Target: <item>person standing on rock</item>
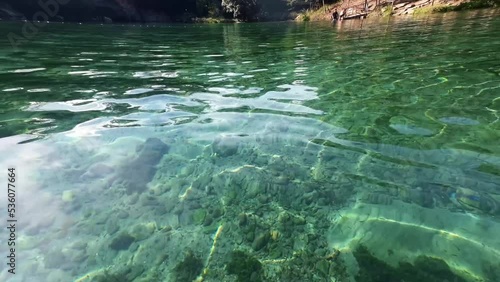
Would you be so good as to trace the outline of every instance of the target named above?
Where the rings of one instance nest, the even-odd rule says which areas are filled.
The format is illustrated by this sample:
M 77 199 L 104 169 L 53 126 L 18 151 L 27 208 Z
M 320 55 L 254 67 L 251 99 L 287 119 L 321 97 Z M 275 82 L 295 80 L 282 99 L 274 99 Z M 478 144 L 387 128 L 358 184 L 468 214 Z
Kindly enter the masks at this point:
M 339 14 L 336 7 L 334 11 L 332 14 L 332 19 L 334 23 L 338 21 L 339 17 Z

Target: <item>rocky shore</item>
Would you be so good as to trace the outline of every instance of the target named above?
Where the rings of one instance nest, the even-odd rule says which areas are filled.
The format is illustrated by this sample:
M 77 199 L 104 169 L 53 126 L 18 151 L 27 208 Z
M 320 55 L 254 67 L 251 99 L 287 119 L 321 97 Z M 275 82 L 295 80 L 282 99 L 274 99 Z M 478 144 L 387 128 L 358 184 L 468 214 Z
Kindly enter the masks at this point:
M 368 17 L 376 17 L 399 16 L 426 14 L 453 11 L 469 10 L 485 8 L 496 8 L 500 7 L 500 0 L 409 0 L 369 0 L 366 2 L 368 10 Z M 339 13 L 343 12 L 352 15 L 364 13 L 365 0 L 351 0 L 349 1 L 342 1 L 338 4 L 328 5 L 319 9 L 302 13 L 296 17 L 296 21 L 330 21 L 333 10 L 337 9 Z

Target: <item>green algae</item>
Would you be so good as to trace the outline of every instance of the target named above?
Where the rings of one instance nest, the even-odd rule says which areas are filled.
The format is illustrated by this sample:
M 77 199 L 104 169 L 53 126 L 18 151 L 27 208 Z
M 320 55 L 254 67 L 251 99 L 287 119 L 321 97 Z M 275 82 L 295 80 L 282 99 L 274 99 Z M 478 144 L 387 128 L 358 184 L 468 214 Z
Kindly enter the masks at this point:
M 398 282 L 402 281 L 409 282 L 419 282 L 423 281 L 434 282 L 450 281 L 459 282 L 466 282 L 466 280 L 452 272 L 447 263 L 441 259 L 434 258 L 426 256 L 419 256 L 413 264 L 406 262 L 400 262 L 399 267 L 393 267 L 373 256 L 365 246 L 361 245 L 354 251 L 354 255 L 359 265 L 360 270 L 356 278 L 357 281 L 370 282 Z
M 236 275 L 238 282 L 259 282 L 263 281 L 261 276 L 262 274 L 262 265 L 257 259 L 242 251 L 233 251 L 230 256 L 230 261 L 226 264 L 226 269 L 229 274 Z
M 199 225 L 203 224 L 207 215 L 207 211 L 204 209 L 196 209 L 192 215 L 192 219 L 194 224 Z
M 194 255 L 193 251 L 188 251 L 185 256 L 183 260 L 177 264 L 173 270 L 175 282 L 190 282 L 194 280 L 198 275 L 200 275 L 203 268 L 203 264 L 202 260 L 198 257 Z

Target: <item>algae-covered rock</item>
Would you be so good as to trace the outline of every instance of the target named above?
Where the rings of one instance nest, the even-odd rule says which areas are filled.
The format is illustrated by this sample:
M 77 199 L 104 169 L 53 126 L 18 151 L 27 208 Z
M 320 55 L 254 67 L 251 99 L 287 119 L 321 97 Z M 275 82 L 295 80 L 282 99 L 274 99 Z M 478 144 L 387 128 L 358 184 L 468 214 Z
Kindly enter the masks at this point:
M 456 202 L 464 208 L 470 210 L 474 210 L 483 212 L 491 214 L 496 214 L 500 213 L 500 204 L 492 198 L 489 194 L 480 192 L 465 188 L 458 188 L 454 194 Z
M 269 232 L 265 232 L 257 236 L 254 241 L 252 245 L 252 248 L 256 251 L 258 251 L 265 247 L 269 242 L 271 238 L 271 236 Z
M 246 177 L 247 182 L 245 186 L 246 186 L 246 195 L 248 198 L 252 198 L 256 197 L 265 193 L 265 183 L 261 181 L 255 181 L 255 177 L 248 177 L 247 179 Z
M 148 138 L 145 142 L 137 147 L 136 150 L 138 154 L 137 157 L 126 163 L 117 170 L 116 176 L 113 180 L 121 182 L 125 188 L 127 193 L 131 194 L 135 192 L 142 193 L 146 188 L 146 184 L 150 182 L 154 176 L 157 169 L 156 167 L 162 158 L 169 150 L 169 146 L 157 138 Z
M 359 246 L 354 252 L 354 255 L 359 266 L 360 270 L 356 278 L 357 281 L 376 282 L 389 282 L 393 281 L 418 282 L 424 281 L 433 282 L 451 281 L 458 282 L 465 282 L 466 280 L 452 272 L 446 262 L 440 259 L 423 256 L 419 256 L 413 264 L 406 262 L 400 262 L 399 267 L 396 268 L 389 265 L 375 257 L 369 252 L 367 248 L 363 246 Z
M 238 216 L 238 222 L 239 226 L 243 226 L 247 224 L 247 220 L 248 218 L 246 214 L 244 213 L 240 213 Z
M 223 210 L 219 208 L 213 208 L 215 209 L 211 210 L 211 214 L 213 217 L 214 218 L 218 218 L 223 215 Z
M 213 222 L 213 217 L 210 215 L 206 215 L 205 220 L 204 218 L 203 225 L 206 226 L 210 226 Z
M 150 223 L 142 224 L 138 224 L 134 226 L 130 232 L 130 235 L 136 239 L 134 240 L 140 241 L 145 239 L 151 236 L 157 228 L 156 223 L 154 222 L 148 222 Z
M 261 274 L 262 276 L 262 266 L 260 262 L 255 258 L 241 251 L 233 251 L 231 254 L 230 260 L 226 267 L 227 272 L 237 276 L 237 282 L 257 282 L 262 281 Z
M 130 246 L 135 240 L 136 239 L 129 234 L 125 232 L 123 232 L 114 237 L 113 239 L 109 245 L 110 248 L 117 251 L 124 250 L 128 249 Z
M 321 260 L 317 262 L 315 266 L 317 271 L 321 273 L 324 276 L 328 276 L 329 274 L 329 263 L 325 260 Z
M 196 209 L 192 215 L 192 220 L 194 224 L 199 225 L 203 224 L 207 215 L 207 211 L 204 209 Z
M 220 136 L 216 138 L 215 139 L 212 144 L 212 150 L 217 156 L 224 157 L 228 157 L 237 153 L 239 146 L 240 142 L 240 138 L 239 138 L 235 136 Z

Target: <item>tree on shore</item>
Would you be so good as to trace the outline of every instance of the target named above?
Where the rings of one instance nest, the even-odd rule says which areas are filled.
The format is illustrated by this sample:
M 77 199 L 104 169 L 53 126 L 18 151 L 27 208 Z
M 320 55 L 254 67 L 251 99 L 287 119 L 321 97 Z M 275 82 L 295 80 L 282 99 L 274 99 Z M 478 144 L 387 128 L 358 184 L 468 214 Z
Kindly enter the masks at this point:
M 227 12 L 232 14 L 234 18 L 235 18 L 247 21 L 257 20 L 258 14 L 260 10 L 260 6 L 258 5 L 257 0 L 222 0 L 222 8 Z

